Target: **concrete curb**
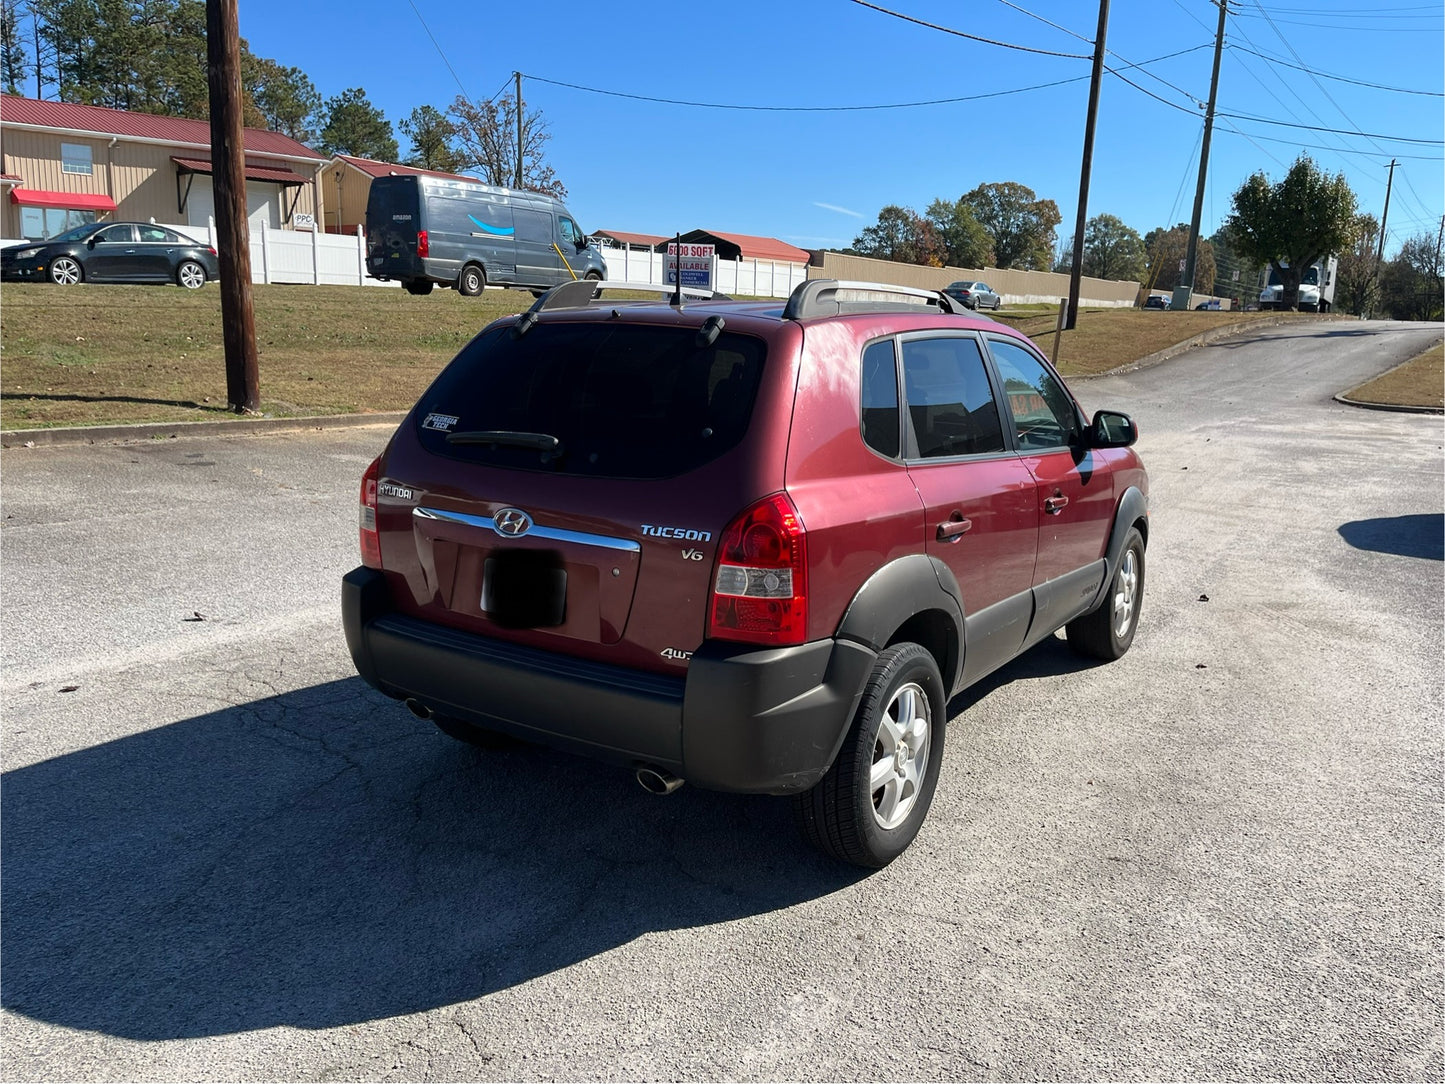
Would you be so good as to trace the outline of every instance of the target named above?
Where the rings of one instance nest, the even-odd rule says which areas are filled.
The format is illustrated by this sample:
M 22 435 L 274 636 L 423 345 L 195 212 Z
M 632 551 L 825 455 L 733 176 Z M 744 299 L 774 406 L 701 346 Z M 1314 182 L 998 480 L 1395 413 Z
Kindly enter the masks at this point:
M 1439 415 L 1445 414 L 1445 408 L 1390 404 L 1350 399 L 1346 394 L 1342 393 L 1332 397 L 1335 401 L 1348 406 L 1370 410 Z
M 1280 316 L 1232 324 L 1210 329 L 1144 357 L 1106 371 L 1082 377 L 1076 376 L 1067 378 L 1071 381 L 1094 379 L 1122 374 L 1154 366 L 1198 347 L 1224 339 L 1235 337 L 1260 328 L 1275 327 L 1297 322 L 1298 318 L 1291 316 Z
M 1349 392 L 1343 392 L 1333 396 L 1334 400 L 1344 405 L 1365 409 L 1420 414 L 1445 414 L 1445 408 L 1440 407 L 1393 404 L 1351 398 Z M 1360 386 L 1363 387 L 1395 371 L 1413 363 L 1438 344 L 1433 343 L 1420 354 L 1395 366 Z
M 17 430 L 0 431 L 0 448 L 41 447 L 80 444 L 109 444 L 221 436 L 257 436 L 289 431 L 320 430 L 376 426 L 396 427 L 406 415 L 406 411 L 285 418 L 239 418 L 227 421 L 208 421 Z

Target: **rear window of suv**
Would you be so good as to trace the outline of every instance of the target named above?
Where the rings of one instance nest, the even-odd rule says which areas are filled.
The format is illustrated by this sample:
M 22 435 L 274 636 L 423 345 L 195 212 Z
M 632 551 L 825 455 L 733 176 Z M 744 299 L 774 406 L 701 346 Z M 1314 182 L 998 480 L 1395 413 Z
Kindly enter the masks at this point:
M 737 445 L 747 430 L 765 361 L 766 344 L 753 337 L 724 332 L 700 346 L 698 329 L 610 323 L 539 323 L 518 339 L 506 324 L 486 332 L 466 346 L 422 397 L 415 414 L 420 442 L 430 453 L 502 467 L 597 477 L 646 479 L 672 477 L 699 468 Z

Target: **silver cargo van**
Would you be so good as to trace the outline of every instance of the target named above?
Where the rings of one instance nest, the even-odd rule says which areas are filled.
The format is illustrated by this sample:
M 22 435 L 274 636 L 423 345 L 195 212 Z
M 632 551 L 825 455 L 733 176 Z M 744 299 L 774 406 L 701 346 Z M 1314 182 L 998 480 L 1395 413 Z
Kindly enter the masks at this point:
M 602 258 L 561 202 L 543 194 L 417 175 L 379 177 L 371 183 L 366 219 L 367 274 L 376 279 L 400 281 L 411 294 L 429 294 L 435 284 L 455 288 L 465 296 L 478 296 L 487 284 L 542 290 L 575 279 L 605 279 L 606 269 Z

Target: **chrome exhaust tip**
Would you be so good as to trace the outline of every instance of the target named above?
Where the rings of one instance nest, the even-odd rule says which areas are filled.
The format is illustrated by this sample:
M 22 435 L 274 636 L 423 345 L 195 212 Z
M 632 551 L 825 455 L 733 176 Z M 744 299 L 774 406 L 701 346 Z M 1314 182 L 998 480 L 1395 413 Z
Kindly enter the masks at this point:
M 426 705 L 414 698 L 409 698 L 405 701 L 405 705 L 409 711 L 418 718 L 424 720 L 431 720 L 433 716 L 432 710 Z
M 645 765 L 638 768 L 635 773 L 637 781 L 645 790 L 656 795 L 670 795 L 683 785 L 684 780 L 659 767 L 649 765 Z

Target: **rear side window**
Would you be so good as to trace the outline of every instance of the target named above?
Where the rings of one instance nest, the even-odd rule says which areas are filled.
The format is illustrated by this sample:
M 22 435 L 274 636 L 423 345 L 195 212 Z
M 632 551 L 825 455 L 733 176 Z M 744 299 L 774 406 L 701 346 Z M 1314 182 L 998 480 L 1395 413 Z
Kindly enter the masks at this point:
M 950 336 L 946 338 L 906 340 L 902 347 L 905 393 L 913 443 L 909 457 L 927 458 L 999 452 L 1005 450 L 1000 417 L 976 339 Z
M 423 396 L 415 413 L 422 445 L 433 454 L 516 469 L 612 478 L 663 478 L 682 474 L 708 463 L 736 445 L 747 431 L 765 360 L 765 343 L 749 336 L 723 333 L 709 346 L 697 346 L 697 329 L 616 324 L 540 324 L 516 340 L 507 325 L 485 332 L 466 347 Z M 557 438 L 554 450 L 516 445 L 527 438 L 502 437 L 492 444 L 475 434 L 531 434 Z
M 897 458 L 900 452 L 900 424 L 898 390 L 894 345 L 892 340 L 883 340 L 867 347 L 864 352 L 861 391 L 861 422 L 864 441 L 873 450 L 888 458 Z

